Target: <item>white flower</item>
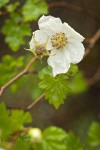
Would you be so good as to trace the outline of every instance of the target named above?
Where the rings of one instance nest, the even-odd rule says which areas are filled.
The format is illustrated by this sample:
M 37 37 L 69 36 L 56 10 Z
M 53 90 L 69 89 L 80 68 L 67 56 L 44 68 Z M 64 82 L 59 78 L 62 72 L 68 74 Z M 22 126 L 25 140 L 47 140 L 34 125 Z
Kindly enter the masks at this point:
M 42 44 L 46 43 L 45 46 L 47 48 L 45 49 L 50 51 L 50 55 L 47 62 L 52 67 L 53 71 L 53 76 L 55 76 L 58 74 L 65 73 L 67 72 L 69 68 L 71 63 L 75 64 L 79 63 L 82 59 L 84 54 L 84 49 L 85 49 L 82 43 L 84 39 L 84 37 L 78 33 L 66 23 L 62 23 L 60 19 L 61 18 L 57 18 L 50 16 L 43 16 L 39 19 L 38 23 L 39 27 L 40 30 L 38 30 L 32 34 L 35 34 L 35 39 L 38 43 Z M 30 43 L 30 49 L 33 49 L 35 46 L 34 37 L 33 37 Z

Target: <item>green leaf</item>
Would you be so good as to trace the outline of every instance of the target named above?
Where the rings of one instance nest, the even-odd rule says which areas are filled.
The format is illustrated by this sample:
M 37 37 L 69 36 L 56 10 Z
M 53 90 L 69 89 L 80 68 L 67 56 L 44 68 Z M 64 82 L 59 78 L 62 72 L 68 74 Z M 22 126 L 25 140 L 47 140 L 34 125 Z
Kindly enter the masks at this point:
M 5 22 L 3 27 L 2 28 L 2 32 L 5 36 L 5 41 L 9 46 L 11 49 L 11 50 L 15 52 L 16 51 L 20 48 L 20 46 L 24 44 L 24 38 L 25 36 L 29 36 L 31 32 L 30 29 L 29 25 L 30 24 L 26 23 L 25 24 L 20 22 L 21 20 L 20 16 L 17 14 L 13 14 L 11 17 L 11 19 L 7 19 Z
M 21 71 L 19 69 L 23 67 L 24 62 L 22 61 L 24 61 L 24 57 L 22 56 L 18 57 L 20 58 L 16 58 L 14 57 L 9 55 L 5 55 L 4 57 L 3 55 L 2 62 L 0 64 L 0 77 L 1 81 L 0 79 L 0 85 L 2 85 L 6 83 L 7 82 L 19 72 L 17 71 Z
M 100 123 L 94 123 L 96 122 L 92 123 L 92 125 L 91 125 L 89 130 L 88 133 L 88 143 L 91 147 L 95 147 L 99 146 L 100 148 Z
M 21 4 L 19 2 L 15 2 L 15 3 L 7 5 L 6 8 L 9 13 L 10 11 L 10 13 L 15 11 L 15 9 Z
M 10 0 L 0 0 L 0 8 L 7 4 L 9 1 Z
M 23 150 L 21 149 L 26 150 L 30 150 L 31 148 L 31 144 L 29 142 L 25 141 L 24 141 L 18 140 L 20 141 L 16 141 L 16 143 L 14 145 L 12 150 Z
M 88 86 L 87 88 L 87 84 L 84 78 L 82 73 L 80 72 L 79 72 L 71 79 L 73 80 L 70 80 L 68 84 L 71 90 L 70 89 L 71 94 L 76 94 L 81 93 L 87 90 Z
M 83 150 L 83 146 L 79 140 L 74 134 L 75 133 L 69 132 L 71 133 L 68 133 L 66 140 L 66 150 Z
M 48 12 L 48 8 L 46 3 L 45 0 L 40 1 L 42 0 L 27 0 L 24 6 L 23 7 L 22 12 L 23 10 L 22 14 L 23 12 L 24 21 L 28 21 L 37 20 L 38 19 L 40 15 L 45 14 L 49 13 Z
M 44 69 L 39 73 L 39 77 L 41 81 L 40 80 L 39 87 L 44 91 L 46 95 L 46 97 L 51 105 L 52 103 L 54 107 L 55 105 L 55 108 L 59 108 L 60 105 L 64 103 L 64 98 L 65 100 L 66 96 L 69 92 L 69 88 L 67 84 L 67 80 L 65 80 L 69 78 L 68 77 L 67 75 L 60 75 L 55 77 L 55 79 L 52 75 L 51 70 L 51 68 L 49 67 Z
M 24 124 L 32 122 L 32 119 L 29 112 L 26 112 L 26 113 L 22 110 L 18 111 L 20 110 L 15 110 L 11 112 L 13 113 L 12 114 L 10 118 L 11 118 L 11 130 L 14 131 L 21 130 L 22 129 Z
M 75 64 L 71 64 L 71 65 L 67 73 L 67 75 L 72 76 L 74 76 L 78 71 L 78 66 Z
M 53 127 L 50 127 L 48 128 L 43 131 L 43 138 L 41 142 L 40 143 L 36 143 L 34 146 L 34 150 L 66 150 L 65 141 L 65 139 L 67 135 L 65 131 L 59 128 L 55 127 L 51 126 Z
M 4 139 L 9 135 L 10 131 L 9 130 L 10 126 L 10 122 L 9 113 L 6 109 L 5 105 L 2 103 L 0 105 L 0 139 Z
M 0 105 L 0 115 L 1 113 L 0 118 L 0 139 L 4 140 L 5 139 L 9 137 L 7 136 L 10 136 L 14 131 L 21 130 L 24 126 L 24 124 L 29 123 L 32 121 L 30 114 L 27 112 L 25 113 L 24 111 L 20 110 L 18 112 L 18 110 L 10 112 L 6 110 L 6 108 L 4 104 L 2 102 Z

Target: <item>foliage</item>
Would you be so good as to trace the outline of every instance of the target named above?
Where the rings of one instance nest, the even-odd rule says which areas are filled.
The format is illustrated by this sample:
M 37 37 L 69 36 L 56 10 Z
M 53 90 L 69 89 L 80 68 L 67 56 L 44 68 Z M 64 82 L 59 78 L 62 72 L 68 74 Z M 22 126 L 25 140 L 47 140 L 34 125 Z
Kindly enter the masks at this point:
M 58 150 L 66 150 L 66 147 L 64 143 L 65 143 L 66 133 L 66 132 L 59 128 L 55 127 L 50 127 L 48 128 L 43 131 L 43 136 L 42 134 L 43 138 L 39 143 L 34 145 L 34 149 L 37 150 L 41 149 L 42 150 L 48 150 L 46 149 L 51 150 L 55 150 L 53 149 Z
M 32 149 L 35 150 L 84 150 L 83 142 L 82 144 L 79 139 L 73 132 L 67 132 L 62 129 L 58 127 L 53 126 L 45 128 L 43 131 L 39 129 L 42 135 L 39 141 L 35 141 L 33 142 L 31 137 L 29 136 L 29 132 L 30 128 L 34 128 L 29 123 L 33 122 L 29 112 L 25 112 L 22 110 L 7 110 L 5 105 L 2 103 L 0 103 L 0 149 L 3 148 L 7 150 L 23 150 L 21 149 L 28 150 Z M 82 92 L 87 89 L 87 85 L 83 75 L 78 69 L 77 65 L 71 64 L 69 71 L 65 74 L 58 75 L 54 78 L 52 76 L 52 72 L 50 67 L 45 68 L 41 70 L 40 64 L 35 68 L 39 68 L 34 76 L 34 65 L 32 65 L 27 75 L 21 78 L 16 81 L 9 87 L 12 93 L 14 93 L 23 86 L 25 91 L 34 99 L 38 97 L 41 93 L 41 89 L 45 93 L 45 97 L 48 101 L 50 105 L 51 103 L 55 108 L 59 108 L 60 105 L 63 104 L 65 99 L 67 99 L 68 95 L 77 94 Z M 18 1 L 0 0 L 0 15 L 6 14 L 7 17 L 4 17 L 4 23 L 1 28 L 1 31 L 4 36 L 5 40 L 9 47 L 11 51 L 16 52 L 24 45 L 26 37 L 29 37 L 31 34 L 31 26 L 32 21 L 36 21 L 42 14 L 48 14 L 48 7 L 45 0 L 27 0 L 22 2 Z M 27 55 L 17 57 L 9 55 L 4 55 L 0 64 L 0 87 L 7 83 L 11 79 L 23 70 L 29 61 L 33 56 Z M 93 123 L 90 127 L 88 132 L 87 143 L 90 149 L 100 148 L 100 123 Z M 39 70 L 39 79 L 37 76 Z M 39 82 L 39 87 L 37 86 Z
M 49 13 L 48 12 L 48 8 L 46 2 L 43 0 L 42 1 L 38 0 L 26 0 L 22 6 L 21 2 L 15 2 L 8 4 L 9 0 L 0 0 L 0 7 L 3 8 L 4 6 L 4 13 L 9 14 L 9 19 L 6 19 L 3 26 L 2 27 L 1 31 L 5 36 L 5 41 L 8 45 L 11 50 L 15 52 L 20 49 L 21 46 L 24 45 L 25 40 L 25 36 L 26 37 L 31 35 L 31 30 L 29 22 L 38 19 L 40 15 Z M 3 14 L 2 10 L 1 12 L 0 11 L 1 15 Z M 26 22 L 27 20 L 27 24 Z
M 64 99 L 71 93 L 79 93 L 85 90 L 87 86 L 86 87 L 86 82 L 84 82 L 84 79 L 80 73 L 76 74 L 78 70 L 77 66 L 75 65 L 71 65 L 70 69 L 69 69 L 68 73 L 59 75 L 54 78 L 55 77 L 53 77 L 51 72 L 52 72 L 50 67 L 44 68 L 41 72 L 40 70 L 39 76 L 40 80 L 39 87 L 44 91 L 46 95 L 46 99 L 48 99 L 48 100 L 51 105 L 52 103 L 55 108 L 59 108 L 60 105 L 64 103 Z M 73 77 L 71 80 L 70 77 L 71 77 L 73 76 Z
M 24 113 L 21 109 L 20 111 L 14 110 L 11 112 L 11 115 L 9 111 L 7 111 L 5 106 L 2 102 L 0 105 L 0 114 L 2 114 L 0 117 L 0 139 L 5 140 L 3 139 L 7 139 L 10 134 L 18 130 L 19 130 L 23 129 L 23 125 L 26 123 L 28 123 L 32 121 L 30 114 L 28 112 Z
M 87 87 L 87 83 L 84 78 L 83 74 L 80 72 L 78 72 L 72 79 L 70 83 L 69 81 L 69 86 L 71 90 L 71 93 L 74 94 L 82 93 L 82 92 L 87 90 L 88 86 Z
M 82 145 L 76 136 L 71 132 L 68 133 L 62 129 L 57 127 L 53 126 L 47 128 L 43 131 L 40 132 L 42 132 L 42 136 L 40 140 L 39 141 L 35 141 L 35 143 L 31 141 L 31 138 L 28 134 L 30 128 L 28 127 L 26 130 L 25 124 L 31 122 L 32 120 L 30 113 L 26 112 L 26 113 L 22 110 L 16 110 L 8 111 L 3 103 L 1 103 L 0 106 L 0 114 L 2 114 L 2 116 L 0 116 L 0 138 L 2 141 L 1 147 L 2 146 L 4 146 L 4 148 L 7 148 L 9 144 L 9 142 L 12 142 L 12 140 L 16 140 L 14 141 L 11 147 L 9 147 L 10 150 L 14 149 L 15 150 L 19 149 L 19 150 L 25 147 L 25 150 L 30 150 L 32 146 L 34 150 L 40 150 L 38 149 L 45 150 L 66 150 L 73 150 L 74 147 L 74 150 L 83 150 Z M 38 137 L 35 134 L 36 138 Z M 73 142 L 74 144 L 74 145 L 72 144 Z
M 32 57 L 30 56 L 32 55 L 22 56 L 21 56 L 17 58 L 10 55 L 4 55 L 2 59 L 2 62 L 0 64 L 0 80 L 1 78 L 0 82 L 0 86 L 4 85 L 6 83 L 11 79 L 14 77 L 25 68 L 26 65 Z M 30 70 L 30 73 L 27 75 L 26 75 L 19 79 L 15 82 L 9 86 L 10 91 L 13 93 L 17 92 L 17 91 L 23 87 L 27 87 L 27 92 L 31 95 L 32 99 L 34 99 L 38 97 L 41 92 L 41 91 L 38 87 L 37 81 L 38 82 L 37 76 L 33 76 L 33 73 L 32 74 Z M 31 66 L 32 70 L 33 71 L 34 67 L 33 65 Z M 28 84 L 29 83 L 31 84 Z
M 10 1 L 8 0 L 0 0 L 0 8 L 4 6 L 6 5 L 4 4 L 6 4 Z
M 66 95 L 69 90 L 69 87 L 67 85 L 67 80 L 65 83 L 65 79 L 68 79 L 68 76 L 66 75 L 60 75 L 54 78 L 51 73 L 51 68 L 49 67 L 44 69 L 40 72 L 39 76 L 41 81 L 39 84 L 39 87 L 44 90 L 46 94 L 46 98 L 48 99 L 50 104 L 52 104 L 57 108 L 59 108 L 60 104 L 63 104 L 64 102 L 65 97 L 66 99 Z
M 80 141 L 78 137 L 72 132 L 67 132 L 62 129 L 58 127 L 52 126 L 45 128 L 42 132 L 41 130 L 42 135 L 40 139 L 39 140 L 31 141 L 31 138 L 33 138 L 28 135 L 30 129 L 29 125 L 26 129 L 25 125 L 26 123 L 30 123 L 32 120 L 31 116 L 29 112 L 25 112 L 22 110 L 14 110 L 10 111 L 6 109 L 5 105 L 2 102 L 0 105 L 0 114 L 2 114 L 0 117 L 0 135 L 1 147 L 4 147 L 4 149 L 15 150 L 20 150 L 23 148 L 26 150 L 31 150 L 29 149 L 38 150 L 61 150 L 85 150 L 83 145 Z M 88 133 L 88 141 L 89 145 L 93 148 L 100 146 L 100 124 L 98 123 L 93 123 L 90 127 Z M 39 135 L 38 134 L 36 135 L 34 131 L 34 139 L 36 136 L 36 140 L 37 139 Z M 37 129 L 35 128 L 34 128 L 32 129 Z M 13 144 L 12 142 L 13 140 Z
M 88 142 L 90 146 L 94 148 L 99 146 L 100 149 L 100 123 L 98 123 L 94 122 L 94 124 L 93 122 L 89 129 L 88 134 Z
M 69 133 L 66 139 L 66 145 L 68 150 L 83 150 L 83 146 L 81 142 L 79 140 L 74 134 L 73 132 L 69 132 Z
M 11 18 L 6 20 L 4 25 L 2 29 L 2 33 L 6 36 L 5 39 L 5 40 L 8 44 L 10 48 L 14 51 L 17 51 L 19 49 L 22 44 L 24 44 L 24 38 L 25 36 L 29 36 L 31 32 L 29 25 L 30 24 L 25 23 L 24 25 L 24 23 L 20 23 L 21 19 L 21 17 L 16 13 L 12 15 L 11 14 Z
M 25 4 L 22 9 L 23 11 L 22 12 L 24 19 L 24 21 L 28 21 L 37 20 L 41 14 L 47 14 L 48 12 L 48 10 L 45 0 L 40 1 L 42 0 L 27 0 Z

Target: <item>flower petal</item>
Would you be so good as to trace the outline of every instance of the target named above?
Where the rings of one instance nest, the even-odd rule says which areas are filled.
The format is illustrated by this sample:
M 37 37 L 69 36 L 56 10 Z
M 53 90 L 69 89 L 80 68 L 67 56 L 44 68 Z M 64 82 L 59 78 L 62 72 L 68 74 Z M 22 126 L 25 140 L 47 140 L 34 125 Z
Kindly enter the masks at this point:
M 74 39 L 80 42 L 82 42 L 85 38 L 77 32 L 71 27 L 66 23 L 63 23 L 63 27 L 64 33 L 66 33 L 67 38 L 68 37 L 69 42 Z
M 52 50 L 53 48 L 51 41 L 51 39 L 49 37 L 47 41 L 46 48 L 48 50 Z
M 38 30 L 34 32 L 33 31 L 33 35 L 35 39 L 35 41 L 41 44 L 46 43 L 48 38 L 47 39 L 47 34 L 44 34 L 46 33 L 40 30 Z
M 85 49 L 82 43 L 80 42 L 76 42 L 76 41 L 72 43 L 70 43 L 66 46 L 66 50 L 68 50 L 70 54 L 70 62 L 74 64 L 76 64 L 80 62 L 83 58 L 85 51 Z
M 34 36 L 33 38 L 33 35 L 29 44 L 30 46 L 30 50 L 35 48 Z
M 44 15 L 39 19 L 38 24 L 40 29 L 45 30 L 43 31 L 47 33 L 46 34 L 50 36 L 56 33 L 57 32 L 63 31 L 62 30 L 63 26 L 62 25 L 61 19 L 60 18 L 56 18 L 51 16 L 44 16 Z
M 64 49 L 55 50 L 57 49 L 53 50 L 52 49 L 51 54 L 48 59 L 47 61 L 49 66 L 50 65 L 52 67 L 53 71 L 53 74 L 54 78 L 57 74 L 66 73 L 67 72 L 70 66 L 70 59 L 69 52 Z

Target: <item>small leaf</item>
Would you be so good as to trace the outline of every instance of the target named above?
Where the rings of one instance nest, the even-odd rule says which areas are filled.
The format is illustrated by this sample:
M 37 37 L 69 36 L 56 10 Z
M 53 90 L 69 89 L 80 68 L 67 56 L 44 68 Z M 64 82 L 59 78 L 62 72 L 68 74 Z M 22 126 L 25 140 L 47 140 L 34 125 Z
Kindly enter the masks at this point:
M 21 130 L 22 129 L 24 124 L 32 122 L 32 119 L 29 112 L 24 113 L 24 111 L 23 110 L 17 111 L 19 110 L 16 110 L 12 111 L 12 114 L 10 118 L 11 118 L 11 130 L 14 131 Z
M 88 133 L 88 142 L 91 147 L 95 147 L 99 146 L 100 148 L 100 123 L 94 123 L 96 122 L 92 123 L 92 125 L 91 125 L 89 130 Z
M 6 37 L 5 36 L 5 41 L 9 46 L 11 49 L 11 50 L 15 52 L 16 51 L 20 48 L 20 46 L 24 44 L 24 38 L 25 36 L 29 36 L 31 32 L 30 33 L 30 28 L 28 23 L 20 23 L 21 19 L 21 17 L 17 14 L 13 14 L 11 17 L 11 19 L 7 19 L 5 22 L 3 27 L 2 28 L 2 32 Z
M 0 118 L 0 139 L 4 140 L 8 138 L 12 133 L 18 130 L 21 130 L 24 126 L 24 124 L 29 123 L 33 120 L 32 119 L 29 112 L 26 112 L 26 114 L 23 110 L 19 110 L 18 112 L 18 110 L 10 112 L 6 110 L 6 108 L 4 104 L 2 102 L 0 105 L 0 115 L 1 113 Z
M 68 77 L 67 75 L 60 75 L 54 78 L 53 76 L 52 78 L 51 68 L 46 68 L 42 70 L 39 74 L 40 80 L 41 80 L 39 84 L 39 87 L 44 90 L 44 91 L 46 95 L 46 97 L 51 105 L 52 103 L 54 107 L 55 105 L 55 108 L 59 108 L 60 105 L 64 103 L 64 98 L 65 100 L 66 96 L 69 92 L 69 87 L 67 85 L 67 80 L 65 80 L 69 78 Z
M 44 130 L 43 133 L 43 138 L 40 143 L 36 143 L 34 146 L 34 150 L 40 150 L 38 149 L 43 150 L 66 150 L 65 139 L 67 135 L 65 131 L 59 128 L 55 127 L 51 126 L 53 127 L 50 127 Z
M 49 13 L 48 12 L 48 8 L 46 3 L 45 0 L 39 1 L 41 0 L 27 0 L 24 6 L 23 7 L 22 12 L 23 10 L 22 14 L 23 12 L 24 21 L 28 21 L 37 20 L 38 19 L 40 15 L 45 14 Z
M 75 133 L 69 132 L 71 133 L 68 133 L 66 140 L 66 150 L 83 150 L 83 146 L 79 140 L 74 134 Z

